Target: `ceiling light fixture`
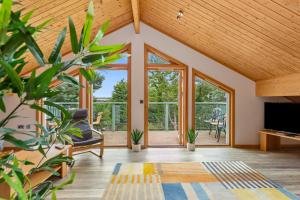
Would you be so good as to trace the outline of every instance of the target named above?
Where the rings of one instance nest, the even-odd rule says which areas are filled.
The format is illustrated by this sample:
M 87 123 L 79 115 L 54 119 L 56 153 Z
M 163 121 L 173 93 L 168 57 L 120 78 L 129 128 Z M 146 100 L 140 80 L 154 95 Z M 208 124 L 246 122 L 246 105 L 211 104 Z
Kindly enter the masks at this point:
M 180 9 L 177 14 L 177 18 L 176 16 L 177 20 L 181 19 L 184 15 L 184 13 L 182 9 Z

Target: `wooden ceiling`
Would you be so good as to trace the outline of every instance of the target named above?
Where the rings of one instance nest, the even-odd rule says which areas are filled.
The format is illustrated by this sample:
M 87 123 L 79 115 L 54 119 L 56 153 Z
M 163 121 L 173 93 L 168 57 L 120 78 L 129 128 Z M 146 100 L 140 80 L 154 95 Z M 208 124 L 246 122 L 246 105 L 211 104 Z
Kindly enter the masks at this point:
M 300 72 L 300 16 L 299 7 L 292 3 L 286 5 L 286 3 L 299 1 L 285 0 L 208 0 L 145 0 L 141 2 L 141 20 L 159 30 L 169 35 L 234 70 L 254 80 L 266 79 L 291 73 Z M 176 14 L 181 8 L 184 12 L 184 16 L 179 20 L 176 19 Z
M 86 12 L 89 0 L 20 0 L 21 5 L 17 7 L 25 10 L 24 13 L 35 9 L 35 11 L 30 22 L 34 25 L 38 25 L 48 19 L 52 19 L 50 25 L 40 33 L 37 35 L 38 40 L 37 41 L 45 55 L 47 59 L 53 48 L 55 42 L 58 35 L 65 26 L 68 26 L 68 16 L 71 16 L 77 29 L 78 35 L 79 35 L 85 20 Z M 108 32 L 111 32 L 132 22 L 133 20 L 130 0 L 93 0 L 95 9 L 94 26 L 94 34 L 105 20 L 110 20 L 110 26 Z M 62 55 L 69 53 L 71 50 L 69 35 L 67 35 L 66 40 L 62 49 Z M 31 71 L 31 69 L 38 66 L 35 60 L 30 56 L 28 56 L 29 65 L 25 70 L 24 73 Z
M 145 23 L 200 52 L 255 81 L 267 79 L 300 72 L 300 0 L 294 0 L 182 0 L 94 0 L 96 20 L 95 28 L 99 26 L 104 20 L 111 19 L 110 32 L 134 21 L 135 29 L 139 29 L 137 19 Z M 33 23 L 39 23 L 48 18 L 53 18 L 53 22 L 49 28 L 40 34 L 38 42 L 44 51 L 49 54 L 59 32 L 67 23 L 67 17 L 71 16 L 80 28 L 83 23 L 88 0 L 22 0 L 23 7 L 27 10 L 37 9 L 33 19 Z M 63 53 L 70 52 L 69 38 L 63 48 Z M 183 10 L 184 16 L 178 20 L 176 17 L 179 10 Z

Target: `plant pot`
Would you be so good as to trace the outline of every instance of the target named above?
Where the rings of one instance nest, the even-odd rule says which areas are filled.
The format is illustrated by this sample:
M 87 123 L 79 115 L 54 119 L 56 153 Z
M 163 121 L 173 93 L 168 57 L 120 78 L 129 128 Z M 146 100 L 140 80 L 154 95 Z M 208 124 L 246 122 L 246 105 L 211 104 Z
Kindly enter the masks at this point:
M 135 152 L 140 152 L 141 150 L 141 144 L 132 144 L 132 150 Z
M 187 143 L 187 150 L 190 151 L 195 151 L 195 144 L 193 143 Z

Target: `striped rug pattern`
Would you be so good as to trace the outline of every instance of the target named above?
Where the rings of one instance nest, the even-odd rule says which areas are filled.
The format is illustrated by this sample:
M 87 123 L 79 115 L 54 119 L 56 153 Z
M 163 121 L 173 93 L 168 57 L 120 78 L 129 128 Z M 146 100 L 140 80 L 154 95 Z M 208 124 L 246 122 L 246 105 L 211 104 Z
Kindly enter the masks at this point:
M 219 200 L 242 200 L 246 199 L 253 200 L 300 200 L 299 197 L 273 182 L 241 161 L 227 161 L 223 162 L 204 162 L 198 163 L 194 162 L 172 163 L 118 163 L 114 168 L 110 182 L 107 187 L 102 198 L 104 200 L 195 200 L 208 200 L 212 199 Z
M 224 162 L 203 162 L 203 163 L 210 172 L 216 176 L 219 181 L 223 184 L 226 189 L 230 189 L 249 188 L 249 189 L 254 188 L 277 188 L 278 186 L 271 181 L 266 179 L 264 176 L 259 173 L 248 166 L 244 163 L 240 161 L 236 162 L 230 161 L 226 161 Z

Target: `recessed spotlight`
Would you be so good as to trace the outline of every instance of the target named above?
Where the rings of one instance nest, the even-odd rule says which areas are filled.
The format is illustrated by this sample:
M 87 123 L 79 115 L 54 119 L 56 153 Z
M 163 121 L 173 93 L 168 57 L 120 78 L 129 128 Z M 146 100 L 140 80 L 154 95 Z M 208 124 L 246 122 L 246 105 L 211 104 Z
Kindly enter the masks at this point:
M 180 9 L 177 14 L 177 18 L 176 16 L 177 20 L 181 19 L 184 15 L 184 13 L 182 9 Z

